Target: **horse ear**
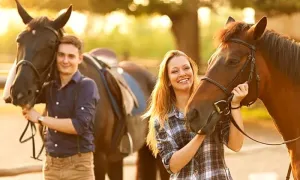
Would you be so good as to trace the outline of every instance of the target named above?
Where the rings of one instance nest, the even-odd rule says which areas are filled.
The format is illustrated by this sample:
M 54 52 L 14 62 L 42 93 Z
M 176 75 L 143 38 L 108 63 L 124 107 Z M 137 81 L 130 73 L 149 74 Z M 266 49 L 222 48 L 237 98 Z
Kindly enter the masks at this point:
M 72 11 L 72 5 L 70 5 L 66 12 L 63 13 L 58 17 L 54 20 L 52 24 L 53 28 L 57 30 L 60 29 L 65 26 L 65 25 L 68 21 L 71 15 Z
M 235 22 L 235 19 L 230 16 L 229 16 L 227 21 L 225 25 L 227 25 L 232 22 Z
M 24 24 L 27 24 L 33 19 L 21 5 L 18 0 L 15 0 L 17 5 L 17 9 L 20 16 L 21 17 Z
M 267 17 L 264 17 L 262 18 L 248 30 L 249 35 L 251 36 L 253 40 L 256 40 L 260 38 L 263 34 L 266 28 L 267 24 Z

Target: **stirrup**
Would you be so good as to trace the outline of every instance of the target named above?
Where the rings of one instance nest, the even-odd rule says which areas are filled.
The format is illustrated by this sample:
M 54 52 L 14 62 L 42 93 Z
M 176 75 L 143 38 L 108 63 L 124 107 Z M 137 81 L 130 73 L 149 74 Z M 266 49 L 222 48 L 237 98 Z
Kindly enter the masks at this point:
M 132 154 L 133 152 L 133 141 L 131 136 L 129 132 L 127 132 L 124 136 L 123 134 L 122 140 L 121 138 L 119 149 L 121 153 L 128 154 Z

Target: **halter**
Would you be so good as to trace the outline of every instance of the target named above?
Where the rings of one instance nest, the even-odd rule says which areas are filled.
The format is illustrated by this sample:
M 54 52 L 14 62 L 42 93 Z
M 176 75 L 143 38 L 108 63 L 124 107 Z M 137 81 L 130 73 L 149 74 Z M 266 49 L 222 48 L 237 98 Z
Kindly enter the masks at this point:
M 53 66 L 54 63 L 56 58 L 56 50 L 55 51 L 55 52 L 49 65 L 42 73 L 40 73 L 32 62 L 28 60 L 23 60 L 19 61 L 16 65 L 16 73 L 20 66 L 23 66 L 28 65 L 34 72 L 34 73 L 38 79 L 37 84 L 38 82 L 38 90 L 34 93 L 36 93 L 36 96 L 35 101 L 41 94 L 42 90 L 45 86 L 44 84 L 50 79 Z M 43 150 L 44 146 L 44 143 L 42 146 L 38 154 L 36 156 L 35 149 L 35 141 L 34 137 L 36 133 L 36 127 L 33 122 L 29 121 L 28 122 L 19 139 L 20 144 L 21 143 L 24 143 L 32 139 L 32 147 L 33 149 L 32 158 L 41 161 L 39 158 Z M 59 38 L 60 40 L 59 34 L 56 30 L 48 26 L 46 26 L 42 28 L 44 28 L 51 31 L 53 33 L 54 33 L 58 41 Z M 30 124 L 31 132 L 31 136 L 25 139 L 24 140 L 24 136 L 26 132 L 29 127 Z M 45 79 L 41 79 L 45 76 L 46 73 L 47 75 L 47 77 Z M 58 49 L 57 48 L 58 43 L 56 41 L 56 45 L 55 49 Z M 11 89 L 12 91 L 12 87 L 13 87 L 12 85 Z
M 233 97 L 233 94 L 229 92 L 228 88 L 239 78 L 248 66 L 250 63 L 250 73 L 248 79 L 248 85 L 253 80 L 253 76 L 255 76 L 256 82 L 256 96 L 255 100 L 252 101 L 245 105 L 249 106 L 253 104 L 256 100 L 258 98 L 260 77 L 257 73 L 255 55 L 256 47 L 242 40 L 234 38 L 231 39 L 229 39 L 229 42 L 233 42 L 238 44 L 242 44 L 250 49 L 250 53 L 247 59 L 247 60 L 241 69 L 235 77 L 226 87 L 222 85 L 216 81 L 208 77 L 205 77 L 200 80 L 205 80 L 213 84 L 219 88 L 227 95 L 227 99 L 223 100 L 217 101 L 213 104 L 216 111 L 214 111 L 210 114 L 209 119 L 217 112 L 219 114 L 225 116 L 231 116 L 231 109 L 237 109 L 231 107 L 230 103 Z M 230 119 L 234 126 L 244 135 L 254 141 L 262 144 L 269 145 L 281 145 L 294 142 L 300 139 L 300 136 L 296 138 L 290 140 L 284 141 L 281 143 L 267 143 L 259 141 L 251 137 L 243 131 L 232 117 L 230 117 Z M 291 169 L 291 165 L 290 163 L 286 178 L 287 180 L 290 179 Z M 236 108 L 240 108 L 243 104 L 240 106 Z
M 252 80 L 253 80 L 253 76 L 255 76 L 256 84 L 256 95 L 255 99 L 247 104 L 245 105 L 249 106 L 253 104 L 256 100 L 258 98 L 259 88 L 259 84 L 260 78 L 256 70 L 255 55 L 256 47 L 248 43 L 238 39 L 233 38 L 228 41 L 244 45 L 250 49 L 250 53 L 248 56 L 247 61 L 246 61 L 241 69 L 231 82 L 225 87 L 216 81 L 208 77 L 204 77 L 200 80 L 205 80 L 213 84 L 219 88 L 227 95 L 228 99 L 226 100 L 221 100 L 214 103 L 214 106 L 216 110 L 219 114 L 223 114 L 228 115 L 228 113 L 230 113 L 229 109 L 225 109 L 223 108 L 229 107 L 229 102 L 231 102 L 233 95 L 229 90 L 228 90 L 237 79 L 241 76 L 248 66 L 250 63 L 250 73 L 248 79 L 248 81 L 249 85 Z
M 16 65 L 16 73 L 20 66 L 27 65 L 34 71 L 34 73 L 38 79 L 38 81 L 37 81 L 39 85 L 38 86 L 37 97 L 39 96 L 42 88 L 43 88 L 43 84 L 48 81 L 51 75 L 52 70 L 53 66 L 54 61 L 55 63 L 56 55 L 56 50 L 55 53 L 54 53 L 51 61 L 49 65 L 42 73 L 39 73 L 39 72 L 35 66 L 31 61 L 27 60 L 20 60 Z M 51 32 L 55 34 L 56 38 L 59 39 L 59 35 L 58 32 L 54 29 L 48 26 L 46 26 L 42 28 L 44 28 L 51 31 Z M 42 76 L 43 78 L 46 73 L 47 75 L 46 80 L 44 81 L 42 81 Z M 57 48 L 57 44 L 56 42 L 56 46 Z

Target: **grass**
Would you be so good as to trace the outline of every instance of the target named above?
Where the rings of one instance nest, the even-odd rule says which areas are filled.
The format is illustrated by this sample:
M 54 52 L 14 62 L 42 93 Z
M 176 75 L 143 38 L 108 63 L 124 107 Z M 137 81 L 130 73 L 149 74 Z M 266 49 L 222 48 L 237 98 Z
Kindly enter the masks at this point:
M 269 114 L 265 107 L 263 106 L 255 106 L 257 107 L 249 108 L 243 107 L 241 110 L 243 118 L 243 119 L 248 120 L 272 120 L 272 118 Z

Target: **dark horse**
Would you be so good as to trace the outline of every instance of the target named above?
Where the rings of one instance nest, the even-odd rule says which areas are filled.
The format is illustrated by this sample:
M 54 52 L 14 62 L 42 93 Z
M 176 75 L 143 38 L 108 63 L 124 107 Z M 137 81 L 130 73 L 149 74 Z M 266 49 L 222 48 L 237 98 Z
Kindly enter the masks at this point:
M 38 95 L 45 82 L 51 80 L 52 71 L 55 69 L 56 52 L 59 40 L 63 35 L 62 28 L 67 22 L 73 9 L 71 5 L 66 12 L 62 14 L 54 20 L 50 20 L 46 17 L 42 17 L 33 19 L 20 4 L 16 1 L 19 14 L 27 27 L 17 38 L 18 46 L 17 59 L 17 73 L 11 89 L 11 96 L 13 104 L 19 106 L 29 105 L 33 106 Z M 105 180 L 105 174 L 108 174 L 109 178 L 113 180 L 121 180 L 123 175 L 123 157 L 117 152 L 110 152 L 115 124 L 118 122 L 109 98 L 109 94 L 105 88 L 104 81 L 100 76 L 98 71 L 92 64 L 87 62 L 87 58 L 85 55 L 83 63 L 78 67 L 82 74 L 95 80 L 97 84 L 101 98 L 97 108 L 95 123 L 95 139 L 96 149 L 94 159 L 96 180 Z M 135 128 L 141 131 L 135 134 L 132 138 L 138 152 L 137 171 L 136 179 L 147 179 L 152 180 L 156 179 L 156 175 L 157 167 L 161 169 L 160 174 L 162 179 L 168 179 L 169 177 L 160 162 L 161 160 L 155 159 L 145 144 L 145 139 L 147 132 L 147 120 L 142 121 L 138 116 L 134 119 L 138 119 L 135 124 Z M 128 62 L 124 62 L 119 64 L 121 68 L 135 79 L 147 100 L 150 95 L 155 83 L 155 79 L 149 71 L 135 64 Z M 106 75 L 107 80 L 110 85 L 114 83 L 112 76 Z M 112 92 L 113 95 L 119 94 Z M 116 101 L 122 104 L 123 102 Z
M 267 22 L 267 18 L 263 17 L 260 21 L 253 25 L 242 22 L 236 22 L 231 16 L 227 22 L 225 27 L 220 31 L 218 39 L 220 41 L 220 45 L 212 56 L 209 62 L 207 71 L 197 90 L 192 96 L 187 107 L 188 109 L 187 117 L 192 129 L 199 130 L 208 121 L 217 121 L 221 116 L 223 110 L 227 108 L 227 105 L 224 106 L 233 88 L 239 84 L 248 81 L 249 85 L 249 93 L 241 104 L 248 105 L 252 103 L 258 98 L 262 100 L 277 126 L 285 141 L 294 139 L 300 136 L 300 112 L 298 104 L 300 97 L 300 45 L 294 41 L 275 32 L 266 29 Z M 290 157 L 294 179 L 300 180 L 300 140 L 296 140 L 286 144 Z M 215 103 L 225 99 L 222 104 Z

